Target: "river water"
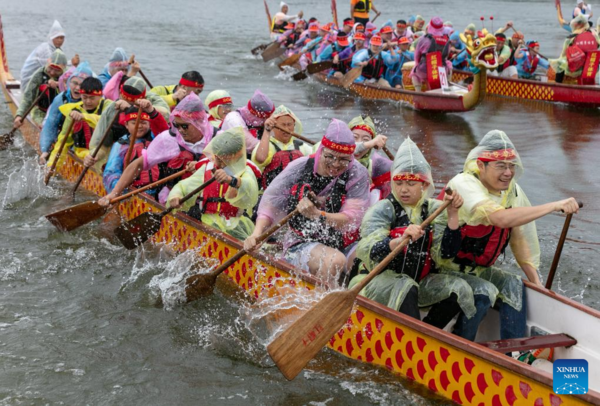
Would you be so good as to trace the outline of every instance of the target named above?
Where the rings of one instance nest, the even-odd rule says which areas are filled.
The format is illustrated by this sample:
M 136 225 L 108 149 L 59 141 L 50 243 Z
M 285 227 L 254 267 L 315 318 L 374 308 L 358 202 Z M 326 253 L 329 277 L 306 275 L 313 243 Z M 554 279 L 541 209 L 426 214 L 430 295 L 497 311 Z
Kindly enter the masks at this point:
M 263 341 L 246 327 L 248 309 L 237 293 L 224 287 L 211 297 L 186 306 L 164 306 L 156 299 L 173 278 L 192 266 L 192 252 L 175 258 L 166 248 L 130 253 L 113 242 L 96 224 L 68 234 L 59 233 L 42 216 L 60 206 L 69 185 L 54 178 L 51 189 L 41 186 L 33 150 L 20 139 L 12 149 L 0 153 L 0 396 L 0 405 L 237 404 L 284 405 L 408 404 L 429 405 L 446 403 L 386 372 L 358 364 L 324 351 L 294 382 L 287 382 L 269 362 Z M 76 51 L 99 73 L 116 45 L 134 53 L 153 84 L 175 84 L 182 72 L 195 68 L 204 75 L 207 92 L 221 87 L 230 91 L 236 105 L 242 106 L 258 87 L 279 104 L 286 104 L 302 119 L 307 136 L 319 138 L 333 116 L 346 121 L 361 113 L 370 113 L 395 149 L 408 134 L 421 147 L 433 167 L 435 181 L 440 186 L 460 170 L 469 150 L 491 129 L 502 129 L 513 139 L 524 161 L 525 173 L 520 182 L 534 205 L 575 195 L 586 207 L 574 217 L 554 287 L 560 293 L 600 310 L 600 284 L 595 276 L 600 246 L 597 161 L 600 150 L 597 110 L 583 110 L 568 106 L 490 97 L 473 113 L 440 115 L 423 114 L 401 105 L 360 100 L 309 81 L 297 84 L 279 73 L 276 67 L 251 57 L 249 49 L 267 40 L 266 19 L 262 1 L 119 1 L 83 2 L 64 0 L 59 2 L 3 0 L 1 10 L 9 65 L 16 76 L 29 52 L 44 39 L 53 19 L 58 18 L 68 32 L 64 49 L 70 57 Z M 556 56 L 566 34 L 558 27 L 552 2 L 484 1 L 471 2 L 425 0 L 410 5 L 392 0 L 375 0 L 382 13 L 378 23 L 419 13 L 427 18 L 437 13 L 460 29 L 483 16 L 493 15 L 496 23 L 512 19 L 528 39 L 539 39 L 544 55 Z M 538 222 L 544 278 L 550 264 L 565 217 L 551 214 Z M 320 0 L 297 1 L 290 8 L 329 21 L 329 2 Z M 4 103 L 0 108 L 0 129 L 10 130 L 12 118 Z M 338 1 L 340 21 L 348 12 L 348 1 Z M 271 13 L 277 12 L 277 3 L 270 1 Z M 507 258 L 506 266 L 515 268 L 514 262 Z

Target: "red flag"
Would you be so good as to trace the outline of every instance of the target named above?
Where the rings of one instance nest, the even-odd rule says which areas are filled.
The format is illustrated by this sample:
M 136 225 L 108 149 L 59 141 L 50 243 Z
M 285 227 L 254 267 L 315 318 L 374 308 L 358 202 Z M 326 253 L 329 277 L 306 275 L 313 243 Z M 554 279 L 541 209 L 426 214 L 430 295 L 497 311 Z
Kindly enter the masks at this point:
M 331 6 L 333 18 L 333 20 L 337 28 L 340 29 L 337 16 L 337 9 L 336 0 L 331 0 Z

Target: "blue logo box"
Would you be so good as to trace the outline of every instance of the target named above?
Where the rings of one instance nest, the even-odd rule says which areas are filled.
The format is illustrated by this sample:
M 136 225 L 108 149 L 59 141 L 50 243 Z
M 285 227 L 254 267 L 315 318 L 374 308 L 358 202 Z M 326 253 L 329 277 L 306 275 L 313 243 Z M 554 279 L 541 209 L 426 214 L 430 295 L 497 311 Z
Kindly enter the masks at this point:
M 555 393 L 567 395 L 585 394 L 588 392 L 589 380 L 588 361 L 581 359 L 559 359 L 554 361 L 553 366 L 553 388 Z

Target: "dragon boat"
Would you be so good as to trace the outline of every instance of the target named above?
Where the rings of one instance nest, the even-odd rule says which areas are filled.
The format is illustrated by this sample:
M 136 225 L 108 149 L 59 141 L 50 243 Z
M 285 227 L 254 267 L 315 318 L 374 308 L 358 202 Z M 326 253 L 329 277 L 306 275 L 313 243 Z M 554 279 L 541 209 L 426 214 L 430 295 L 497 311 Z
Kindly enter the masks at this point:
M 408 76 L 409 70 L 406 66 L 412 68 L 415 63 L 408 62 L 403 69 L 404 89 L 399 89 L 379 86 L 375 84 L 361 83 L 352 83 L 349 89 L 351 93 L 367 99 L 389 100 L 408 103 L 418 110 L 442 112 L 465 112 L 473 110 L 483 101 L 488 87 L 488 80 L 487 69 L 492 69 L 496 67 L 498 62 L 498 57 L 495 50 L 496 44 L 496 38 L 484 29 L 481 33 L 481 37 L 471 38 L 462 36 L 461 40 L 465 43 L 469 51 L 473 82 L 472 86 L 468 88 L 451 83 L 448 89 L 439 89 L 421 92 L 415 91 L 411 80 Z M 341 81 L 324 73 L 318 73 L 313 75 L 317 81 L 337 87 L 343 88 Z
M 531 337 L 521 340 L 523 348 L 554 347 L 556 359 L 586 359 L 589 363 L 590 389 L 587 394 L 575 396 L 554 393 L 551 374 L 502 354 L 509 348 L 497 341 L 488 342 L 498 337 L 498 311 L 491 310 L 481 326 L 477 339 L 486 343 L 471 342 L 411 318 L 363 297 L 358 298 L 347 324 L 329 340 L 328 348 L 344 356 L 386 370 L 399 377 L 420 384 L 434 394 L 464 405 L 571 405 L 600 404 L 600 350 L 597 339 L 600 334 L 600 312 L 550 291 L 525 282 L 527 292 L 528 326 L 536 331 L 551 334 L 544 337 Z M 315 288 L 316 279 L 301 273 L 286 263 L 264 253 L 256 253 L 242 258 L 225 272 L 224 281 L 233 284 L 243 291 L 248 300 L 269 297 L 290 289 L 311 290 Z M 200 223 L 181 213 L 167 215 L 153 241 L 169 243 L 178 252 L 196 248 L 199 255 L 224 261 L 243 247 L 241 242 Z M 10 110 L 15 113 L 22 96 L 19 82 L 10 73 L 6 57 L 2 27 L 0 21 L 0 82 Z M 124 218 L 131 219 L 147 211 L 160 212 L 165 208 L 144 193 L 120 203 L 117 209 Z M 73 154 L 69 153 L 64 164 L 57 169 L 58 174 L 68 181 L 74 182 L 83 169 L 82 162 Z M 90 169 L 83 180 L 82 187 L 98 196 L 105 195 L 101 174 Z M 39 153 L 39 128 L 29 118 L 20 129 L 25 141 Z

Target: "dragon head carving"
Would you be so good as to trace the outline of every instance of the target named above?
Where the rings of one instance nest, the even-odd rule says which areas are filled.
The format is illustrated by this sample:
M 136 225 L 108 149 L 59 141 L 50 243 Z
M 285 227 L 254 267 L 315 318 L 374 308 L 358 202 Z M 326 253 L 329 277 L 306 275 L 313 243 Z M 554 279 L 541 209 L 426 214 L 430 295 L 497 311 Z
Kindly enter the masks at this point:
M 496 50 L 496 41 L 495 36 L 490 33 L 485 28 L 476 33 L 475 37 L 461 33 L 459 36 L 462 42 L 466 45 L 468 54 L 471 56 L 469 63 L 471 70 L 475 73 L 479 72 L 480 69 L 492 69 L 498 67 L 498 56 Z

